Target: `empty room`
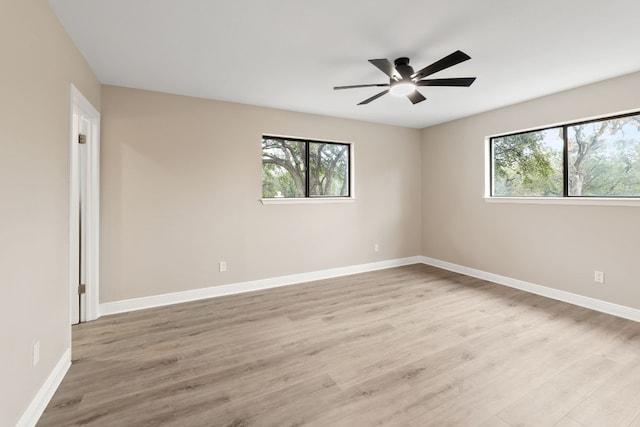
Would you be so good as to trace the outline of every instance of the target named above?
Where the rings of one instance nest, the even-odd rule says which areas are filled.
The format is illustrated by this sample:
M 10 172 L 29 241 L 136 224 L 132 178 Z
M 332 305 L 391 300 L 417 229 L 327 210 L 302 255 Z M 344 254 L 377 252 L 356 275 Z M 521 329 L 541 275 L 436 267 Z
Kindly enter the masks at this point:
M 479 426 L 640 427 L 640 84 L 640 3 L 620 0 L 595 5 L 575 0 L 519 3 L 503 1 L 301 1 L 3 0 L 0 4 L 0 181 L 2 200 L 0 235 L 1 343 L 0 426 Z

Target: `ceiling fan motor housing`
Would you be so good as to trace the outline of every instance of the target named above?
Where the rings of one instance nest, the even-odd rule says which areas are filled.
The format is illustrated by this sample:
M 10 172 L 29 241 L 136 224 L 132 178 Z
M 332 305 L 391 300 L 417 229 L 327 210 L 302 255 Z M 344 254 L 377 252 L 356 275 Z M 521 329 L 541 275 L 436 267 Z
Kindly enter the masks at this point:
M 401 76 L 403 80 L 408 79 L 409 81 L 414 73 L 413 68 L 409 64 L 409 58 L 405 57 L 402 57 L 395 59 L 394 64 L 397 71 Z

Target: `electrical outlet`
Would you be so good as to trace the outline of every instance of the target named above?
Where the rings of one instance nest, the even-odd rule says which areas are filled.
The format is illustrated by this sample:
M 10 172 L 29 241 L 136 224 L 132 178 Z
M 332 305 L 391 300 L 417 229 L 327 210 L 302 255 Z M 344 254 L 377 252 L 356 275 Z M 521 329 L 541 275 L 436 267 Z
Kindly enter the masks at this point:
M 377 243 L 375 244 L 374 245 L 374 250 L 375 252 L 379 252 L 379 244 Z
M 220 261 L 219 264 L 219 271 L 221 272 L 225 272 L 227 269 L 227 262 L 225 261 Z
M 604 272 L 595 270 L 597 271 L 594 271 L 594 280 L 595 282 L 603 284 L 604 282 Z
M 32 353 L 32 364 L 34 368 L 37 364 L 38 364 L 40 356 L 40 342 L 38 341 L 37 340 L 33 346 Z

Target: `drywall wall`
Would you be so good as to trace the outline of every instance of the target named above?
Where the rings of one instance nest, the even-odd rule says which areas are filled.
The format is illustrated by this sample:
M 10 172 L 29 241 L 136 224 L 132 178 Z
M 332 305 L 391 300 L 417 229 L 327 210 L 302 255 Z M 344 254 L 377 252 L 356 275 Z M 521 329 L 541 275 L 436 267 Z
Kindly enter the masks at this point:
M 101 86 L 67 35 L 45 0 L 24 1 L 7 1 L 0 4 L 0 125 L 0 193 L 2 197 L 0 231 L 0 286 L 2 290 L 0 301 L 0 339 L 2 350 L 0 369 L 0 425 L 13 426 L 17 423 L 70 344 L 68 267 L 69 233 L 69 154 L 70 86 L 71 82 L 98 108 Z M 36 341 L 40 341 L 40 362 L 32 367 L 32 348 Z
M 545 97 L 422 130 L 423 149 L 422 154 L 423 181 L 422 202 L 422 241 L 423 255 L 443 261 L 639 309 L 640 305 L 640 290 L 637 270 L 640 236 L 640 207 L 515 204 L 486 203 L 483 199 L 485 184 L 485 136 L 499 134 L 640 108 L 640 72 Z M 605 271 L 606 284 L 593 283 L 594 270 Z
M 103 86 L 102 96 L 101 235 L 101 254 L 100 299 L 102 303 L 274 277 L 412 256 L 420 254 L 420 130 L 388 126 L 110 86 Z M 262 133 L 352 142 L 355 150 L 355 202 L 340 204 L 266 205 L 261 204 L 261 139 Z M 228 271 L 219 273 L 218 261 L 227 261 Z M 374 243 L 379 243 L 379 252 L 374 252 Z

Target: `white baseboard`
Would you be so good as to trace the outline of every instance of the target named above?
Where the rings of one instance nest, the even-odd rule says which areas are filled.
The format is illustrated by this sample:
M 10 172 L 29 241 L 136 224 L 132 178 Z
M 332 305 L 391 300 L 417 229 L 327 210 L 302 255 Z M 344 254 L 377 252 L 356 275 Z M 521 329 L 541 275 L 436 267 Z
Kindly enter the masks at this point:
M 67 348 L 41 388 L 33 399 L 31 403 L 18 422 L 16 427 L 34 427 L 37 423 L 63 379 L 71 365 L 71 349 Z
M 507 277 L 424 256 L 416 256 L 405 258 L 358 265 L 258 280 L 152 296 L 105 303 L 100 304 L 99 309 L 100 315 L 107 315 L 139 310 L 204 299 L 255 291 L 360 273 L 413 264 L 422 263 L 528 292 L 634 321 L 640 322 L 640 310 L 592 298 Z
M 153 296 L 103 303 L 99 307 L 99 315 L 107 315 L 139 310 L 210 298 L 230 295 L 266 289 L 343 276 L 407 265 L 424 262 L 420 256 L 350 266 L 272 278 L 224 285 Z
M 245 282 L 134 299 L 99 304 L 99 315 L 107 315 L 156 307 L 197 300 L 260 290 L 361 273 L 419 263 L 436 267 L 499 284 L 568 303 L 630 320 L 640 322 L 640 310 L 576 294 L 523 281 L 424 256 L 414 256 L 405 258 L 351 266 Z M 71 365 L 71 349 L 67 348 L 63 355 L 18 422 L 16 427 L 34 427 L 40 418 Z
M 546 297 L 601 312 L 623 318 L 635 321 L 640 323 L 640 310 L 604 301 L 560 290 L 539 285 L 463 266 L 436 259 L 422 256 L 424 257 L 419 257 L 422 263 L 469 276 L 481 279 Z

